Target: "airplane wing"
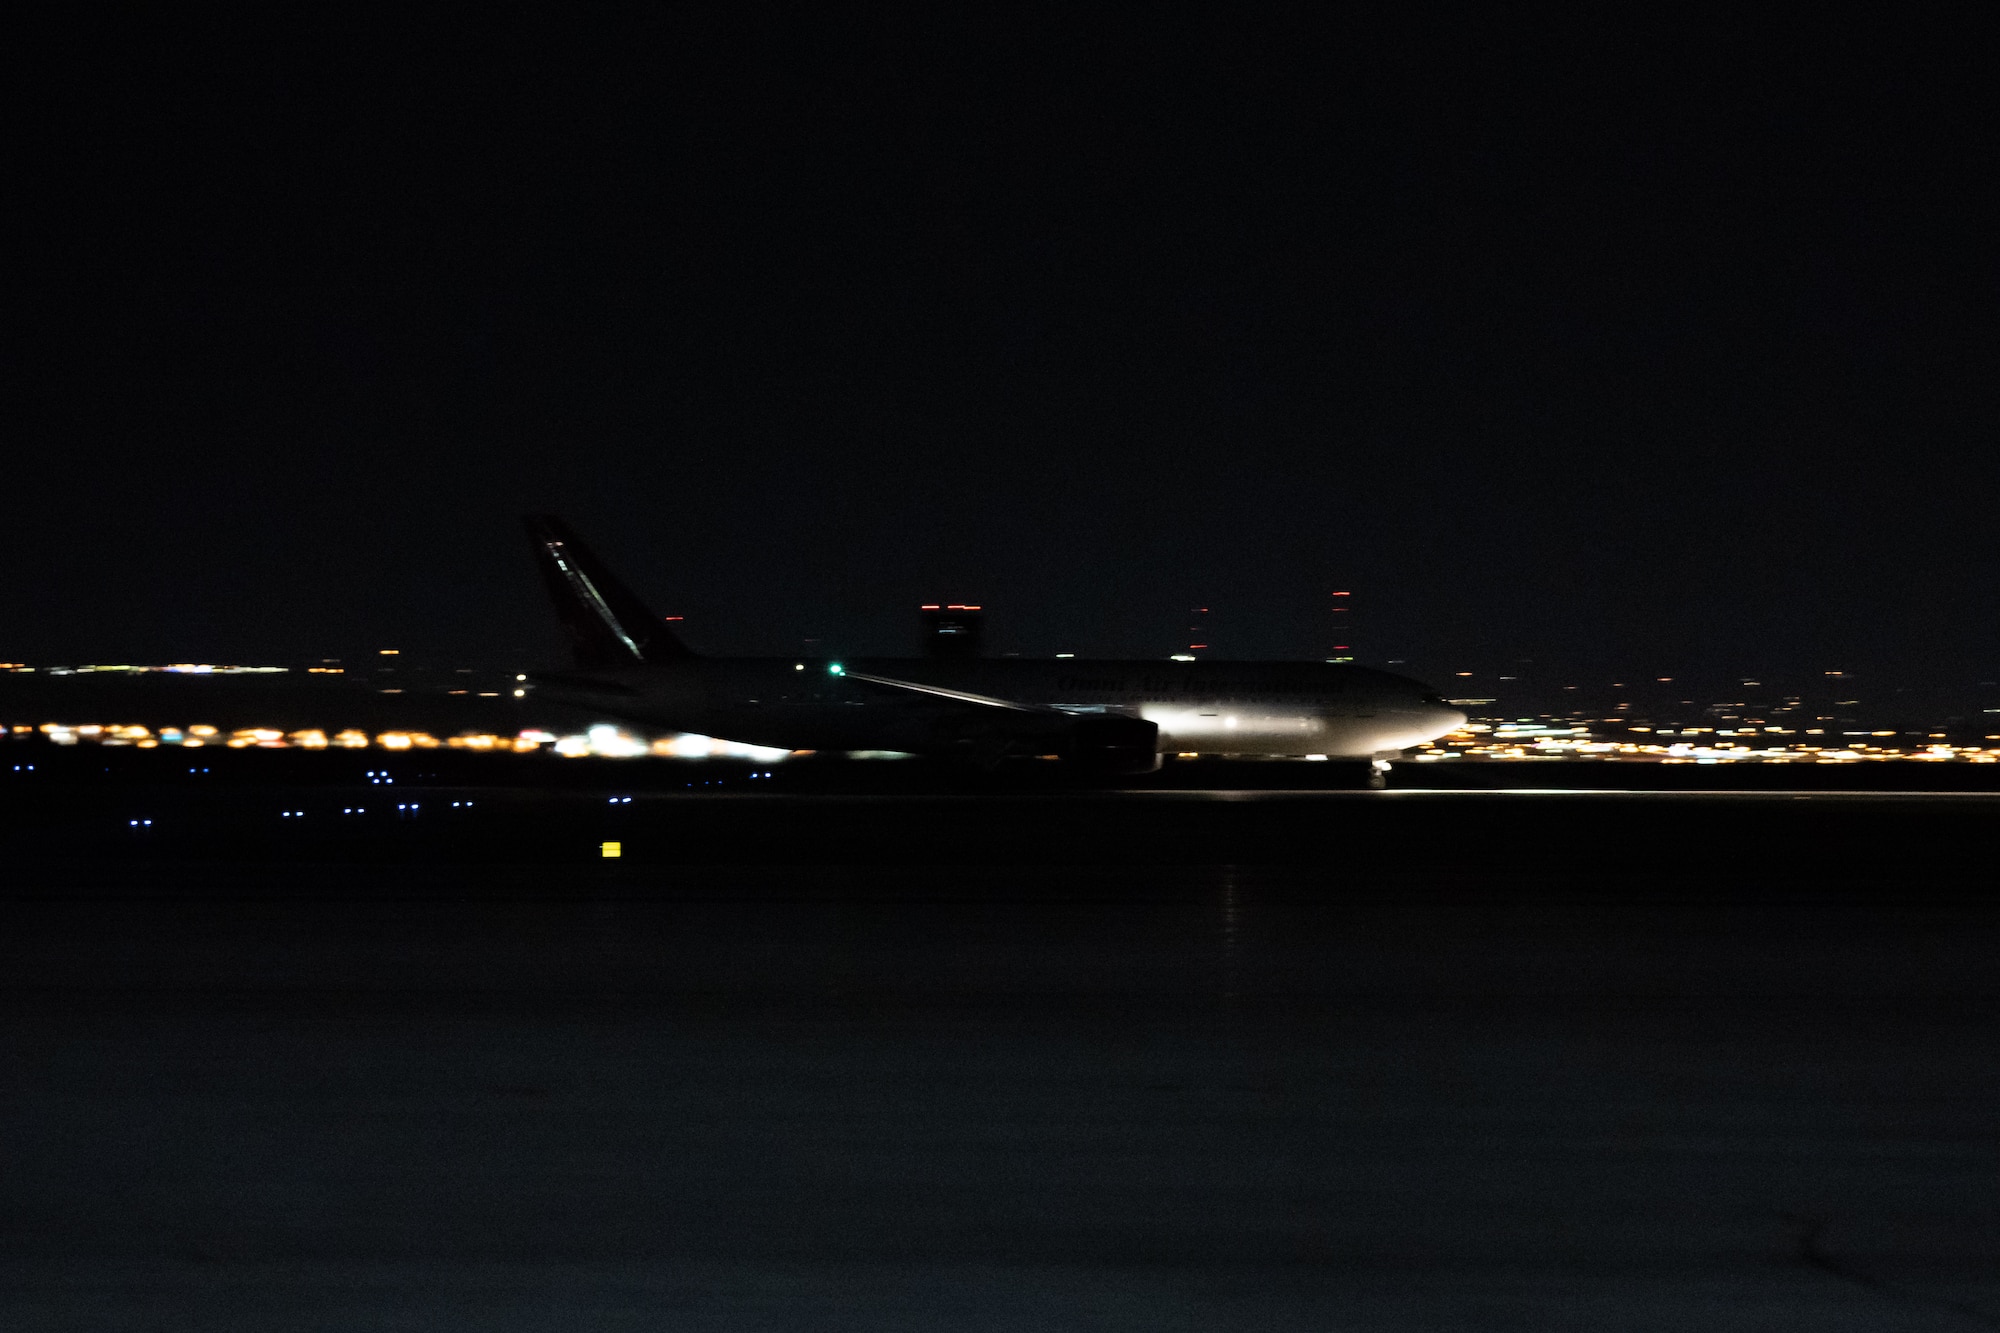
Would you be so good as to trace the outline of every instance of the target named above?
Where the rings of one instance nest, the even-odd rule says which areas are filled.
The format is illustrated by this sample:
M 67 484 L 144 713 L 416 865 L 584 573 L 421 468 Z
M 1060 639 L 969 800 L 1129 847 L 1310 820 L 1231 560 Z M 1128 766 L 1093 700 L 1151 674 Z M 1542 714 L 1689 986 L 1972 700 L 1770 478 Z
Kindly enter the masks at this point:
M 1061 710 L 1045 705 L 1025 703 L 917 682 L 840 669 L 835 673 L 846 679 L 895 690 L 900 690 L 973 706 L 1018 712 L 1070 716 Z
M 1160 763 L 1156 750 L 1158 724 L 1140 718 L 1114 714 L 1096 715 L 1075 714 L 1047 705 L 1027 703 L 835 667 L 836 674 L 874 687 L 935 699 L 942 704 L 959 706 L 960 716 L 969 720 L 983 714 L 993 718 L 993 725 L 980 725 L 965 740 L 973 746 L 988 745 L 994 759 L 1011 747 L 1033 753 L 1050 750 L 1097 770 L 1114 773 L 1141 773 L 1155 770 Z

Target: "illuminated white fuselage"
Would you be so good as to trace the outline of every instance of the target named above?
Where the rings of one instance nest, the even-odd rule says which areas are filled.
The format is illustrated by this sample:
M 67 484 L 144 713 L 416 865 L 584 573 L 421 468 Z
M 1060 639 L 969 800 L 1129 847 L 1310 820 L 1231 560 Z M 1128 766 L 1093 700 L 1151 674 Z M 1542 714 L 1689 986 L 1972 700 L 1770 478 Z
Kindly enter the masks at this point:
M 872 749 L 941 754 L 965 746 L 968 737 L 985 737 L 1015 753 L 1036 753 L 1052 716 L 1118 715 L 1156 723 L 1158 752 L 1365 758 L 1398 753 L 1462 726 L 1467 718 L 1416 680 L 1349 664 L 987 659 L 854 659 L 838 665 L 814 660 L 704 658 L 670 665 L 540 677 L 537 690 L 552 698 L 660 727 L 791 749 Z M 931 695 L 868 683 L 870 676 L 937 690 Z M 989 699 L 994 706 L 969 708 L 951 699 Z
M 1466 717 L 1416 681 L 1347 664 L 1194 662 L 1065 662 L 1053 663 L 1058 669 L 1044 689 L 1048 702 L 1066 710 L 1097 708 L 1140 717 L 1159 726 L 1159 752 L 1365 757 L 1395 753 L 1428 741 L 1465 724 Z

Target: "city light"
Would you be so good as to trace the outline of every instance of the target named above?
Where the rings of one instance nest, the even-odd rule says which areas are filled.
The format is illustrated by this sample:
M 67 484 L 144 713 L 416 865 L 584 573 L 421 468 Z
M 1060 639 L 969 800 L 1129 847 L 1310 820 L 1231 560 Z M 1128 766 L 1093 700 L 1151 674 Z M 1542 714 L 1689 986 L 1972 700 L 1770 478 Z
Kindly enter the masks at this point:
M 1703 703 L 1687 697 L 1702 689 L 1682 676 L 1637 674 L 1612 686 L 1621 699 L 1577 700 L 1595 706 L 1504 718 L 1492 715 L 1508 705 L 1485 694 L 1514 695 L 1513 707 L 1523 713 L 1560 706 L 1578 686 L 1541 698 L 1535 692 L 1559 687 L 1483 666 L 1434 676 L 1469 697 L 1474 679 L 1499 682 L 1480 696 L 1444 700 L 1474 717 L 1461 730 L 1412 748 L 1405 757 L 1414 762 L 1596 762 L 1716 765 L 1739 764 L 2000 763 L 2000 736 L 1980 735 L 2000 709 L 1977 707 L 1993 697 L 1958 702 L 1895 726 L 1862 710 L 1864 704 L 1905 709 L 1846 672 L 1825 672 L 1825 696 L 1853 694 L 1855 698 L 1816 697 L 1801 685 L 1786 685 L 1736 674 Z M 183 748 L 420 751 L 441 749 L 581 758 L 743 759 L 770 764 L 803 752 L 608 721 L 558 732 L 535 728 L 507 731 L 311 726 L 294 717 L 281 726 L 225 726 L 149 716 L 145 724 L 114 716 L 110 721 L 21 721 L 18 714 L 0 726 L 0 737 L 37 738 L 56 745 L 157 750 Z M 188 662 L 156 666 L 108 664 L 40 668 L 5 662 L 0 668 L 54 675 L 169 673 L 182 676 L 261 675 L 290 668 Z M 1282 729 L 1268 719 L 1147 714 L 1186 744 L 1192 735 L 1312 730 L 1306 718 L 1287 718 Z M 223 698 L 258 699 L 262 694 L 225 695 L 191 683 L 184 707 L 207 711 Z M 1281 742 L 1255 747 L 1272 758 L 1312 759 Z M 298 697 L 333 701 L 343 695 L 314 687 Z M 829 677 L 846 677 L 844 662 L 820 660 Z M 1677 688 L 1648 703 L 1643 692 L 1669 683 Z M 320 666 L 297 670 L 334 674 L 341 668 Z M 1193 653 L 1175 653 L 1170 661 L 1195 662 Z M 794 663 L 797 672 L 811 670 L 811 658 Z M 1301 734 L 1298 749 L 1317 743 Z
M 637 735 L 614 723 L 597 723 L 581 733 L 562 735 L 531 728 L 512 735 L 467 732 L 443 738 L 422 731 L 396 730 L 373 734 L 349 728 L 329 735 L 324 729 L 239 728 L 222 737 L 215 727 L 206 725 L 148 727 L 125 724 L 49 724 L 12 727 L 14 736 L 38 735 L 59 746 L 90 744 L 109 747 L 157 748 L 164 745 L 195 749 L 216 742 L 233 749 L 376 749 L 399 752 L 444 748 L 496 753 L 532 753 L 544 749 L 564 757 L 638 758 L 647 757 L 745 759 L 760 763 L 778 763 L 791 756 L 795 751 L 687 733 Z
M 1737 763 L 1807 763 L 1844 764 L 1904 760 L 2000 763 L 2000 747 L 1958 746 L 1935 742 L 1906 748 L 1870 745 L 1766 744 L 1718 740 L 1712 743 L 1602 740 L 1591 736 L 1586 728 L 1505 724 L 1495 727 L 1469 726 L 1420 748 L 1411 756 L 1420 763 L 1454 760 L 1503 761 L 1593 760 L 1707 765 Z

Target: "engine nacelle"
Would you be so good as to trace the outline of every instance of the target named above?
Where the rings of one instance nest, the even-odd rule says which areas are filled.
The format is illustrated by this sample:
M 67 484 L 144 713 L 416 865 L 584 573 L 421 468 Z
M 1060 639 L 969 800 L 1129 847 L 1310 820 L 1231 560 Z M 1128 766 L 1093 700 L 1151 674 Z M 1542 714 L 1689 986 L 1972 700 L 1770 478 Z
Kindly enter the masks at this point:
M 1057 751 L 1064 763 L 1088 772 L 1115 775 L 1150 773 L 1162 767 L 1157 745 L 1159 728 L 1155 722 L 1119 715 L 1081 716 L 1069 729 Z

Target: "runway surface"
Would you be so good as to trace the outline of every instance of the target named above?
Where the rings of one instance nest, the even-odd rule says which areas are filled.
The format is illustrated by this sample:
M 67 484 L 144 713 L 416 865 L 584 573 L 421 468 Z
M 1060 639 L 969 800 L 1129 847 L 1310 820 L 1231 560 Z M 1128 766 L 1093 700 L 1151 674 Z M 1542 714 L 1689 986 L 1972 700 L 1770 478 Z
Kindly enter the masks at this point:
M 84 846 L 18 831 L 1 909 L 0 1327 L 21 1330 L 1087 1330 L 1954 1330 L 2000 1325 L 2000 933 L 1989 850 L 2000 804 L 1974 799 L 1546 797 L 1397 793 L 962 800 L 685 799 L 511 798 L 482 830 L 245 843 Z M 213 834 L 261 819 L 258 793 L 187 815 Z M 641 855 L 606 864 L 594 852 L 611 819 Z

